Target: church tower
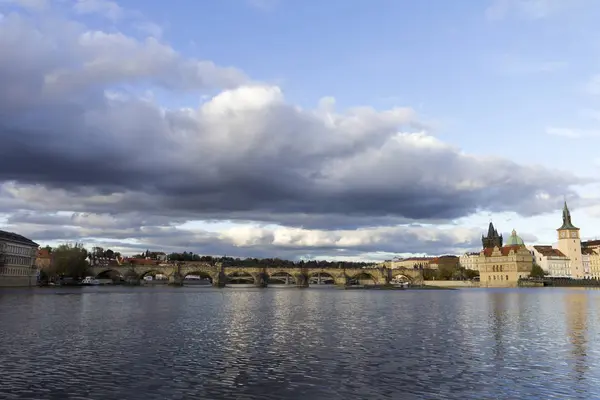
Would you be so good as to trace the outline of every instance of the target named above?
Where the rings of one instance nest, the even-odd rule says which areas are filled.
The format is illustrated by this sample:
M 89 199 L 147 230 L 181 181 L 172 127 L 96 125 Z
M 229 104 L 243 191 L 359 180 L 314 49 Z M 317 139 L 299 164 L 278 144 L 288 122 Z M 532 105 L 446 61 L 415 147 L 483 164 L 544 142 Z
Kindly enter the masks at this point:
M 482 236 L 482 245 L 484 249 L 497 247 L 501 248 L 503 245 L 503 239 L 502 235 L 499 235 L 497 231 L 494 227 L 491 221 L 488 228 L 488 232 L 487 236 Z
M 576 279 L 583 279 L 584 273 L 582 260 L 581 241 L 579 233 L 580 229 L 574 226 L 571 221 L 571 216 L 566 201 L 565 201 L 562 215 L 563 223 L 561 227 L 557 229 L 558 235 L 558 249 L 570 259 L 571 276 Z

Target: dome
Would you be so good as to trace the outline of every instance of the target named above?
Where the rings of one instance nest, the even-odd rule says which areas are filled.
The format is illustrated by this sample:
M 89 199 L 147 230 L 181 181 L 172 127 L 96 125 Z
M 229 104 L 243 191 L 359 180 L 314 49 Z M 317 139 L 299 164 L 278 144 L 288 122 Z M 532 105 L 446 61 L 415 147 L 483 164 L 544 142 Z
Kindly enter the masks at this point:
M 516 230 L 513 229 L 511 235 L 507 240 L 505 244 L 505 246 L 524 246 L 524 242 L 521 237 L 518 236 Z

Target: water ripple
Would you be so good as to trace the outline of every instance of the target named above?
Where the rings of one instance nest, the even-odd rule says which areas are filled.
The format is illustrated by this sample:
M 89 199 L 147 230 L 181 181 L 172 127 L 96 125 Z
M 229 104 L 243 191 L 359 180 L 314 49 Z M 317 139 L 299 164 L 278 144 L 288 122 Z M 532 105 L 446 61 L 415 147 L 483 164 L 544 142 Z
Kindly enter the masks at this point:
M 344 291 L 325 289 L 297 289 L 117 288 L 6 290 L 0 292 L 0 399 L 224 399 L 501 399 L 514 398 L 579 399 L 600 398 L 600 346 L 596 344 L 600 322 L 596 306 L 600 304 L 600 291 L 567 289 L 424 291 Z

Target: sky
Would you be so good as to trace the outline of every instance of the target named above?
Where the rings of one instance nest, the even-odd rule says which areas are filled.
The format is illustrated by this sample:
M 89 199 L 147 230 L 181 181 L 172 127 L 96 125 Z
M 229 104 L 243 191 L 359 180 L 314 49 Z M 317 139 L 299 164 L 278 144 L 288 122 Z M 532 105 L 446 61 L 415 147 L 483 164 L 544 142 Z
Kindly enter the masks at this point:
M 584 239 L 600 238 L 600 30 L 600 3 L 595 0 L 485 0 L 452 2 L 444 0 L 179 0 L 171 2 L 84 0 L 0 0 L 0 228 L 27 236 L 44 246 L 76 241 L 132 254 L 144 250 L 172 252 L 188 251 L 217 256 L 378 261 L 398 256 L 456 254 L 478 250 L 490 220 L 507 237 L 514 228 L 528 244 L 554 244 L 565 198 Z

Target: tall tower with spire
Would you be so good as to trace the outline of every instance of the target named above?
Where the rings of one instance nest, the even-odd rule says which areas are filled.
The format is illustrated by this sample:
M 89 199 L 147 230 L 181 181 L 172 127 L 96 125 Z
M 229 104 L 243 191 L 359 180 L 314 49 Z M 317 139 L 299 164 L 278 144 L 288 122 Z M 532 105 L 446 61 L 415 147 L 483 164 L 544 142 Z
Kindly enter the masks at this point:
M 582 257 L 580 233 L 580 229 L 576 227 L 572 224 L 570 211 L 569 210 L 566 201 L 565 201 L 562 213 L 563 224 L 557 229 L 558 235 L 558 249 L 569 258 L 570 262 L 571 276 L 577 279 L 582 279 L 584 276 Z
M 503 247 L 503 238 L 501 234 L 500 236 L 491 221 L 488 228 L 488 232 L 487 236 L 482 236 L 482 245 L 484 249 L 486 248 Z

